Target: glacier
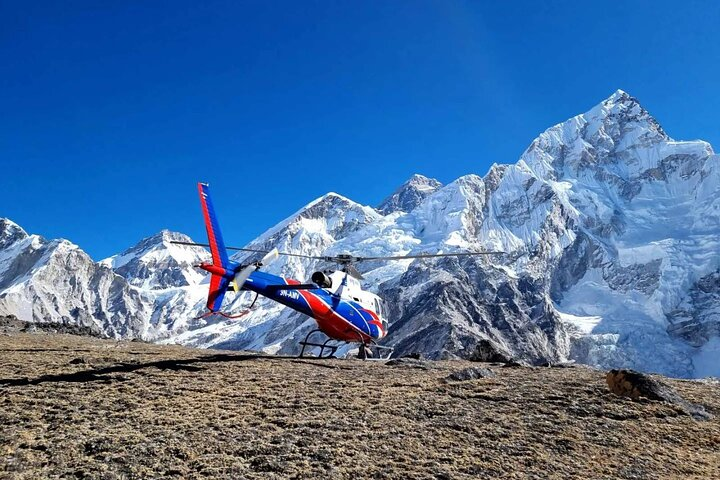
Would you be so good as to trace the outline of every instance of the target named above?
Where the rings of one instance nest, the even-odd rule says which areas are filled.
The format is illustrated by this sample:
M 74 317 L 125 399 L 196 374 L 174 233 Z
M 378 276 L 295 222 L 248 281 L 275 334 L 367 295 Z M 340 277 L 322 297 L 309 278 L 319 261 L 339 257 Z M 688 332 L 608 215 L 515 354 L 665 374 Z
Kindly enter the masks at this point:
M 494 164 L 484 176 L 469 174 L 447 184 L 416 174 L 373 209 L 332 192 L 320 197 L 253 240 L 247 247 L 325 256 L 345 252 L 366 256 L 473 250 L 502 252 L 486 256 L 359 264 L 367 288 L 383 296 L 390 307 L 390 333 L 383 343 L 394 347 L 397 355 L 419 352 L 431 358 L 471 357 L 482 339 L 508 354 L 536 364 L 572 360 L 602 368 L 626 367 L 680 377 L 720 376 L 720 158 L 705 141 L 674 141 L 633 96 L 619 90 L 593 108 L 541 133 L 514 164 Z M 31 321 L 58 321 L 88 325 L 109 336 L 214 348 L 249 349 L 275 353 L 297 353 L 297 342 L 315 325 L 311 319 L 261 298 L 250 312 L 251 293 L 227 294 L 227 309 L 241 319 L 202 318 L 208 279 L 192 266 L 210 257 L 203 248 L 172 244 L 171 240 L 191 241 L 186 235 L 165 230 L 112 257 L 96 262 L 71 242 L 30 235 L 7 218 L 0 221 L 0 312 Z M 283 256 L 268 271 L 304 281 L 325 264 L 312 260 Z M 242 251 L 232 257 L 239 261 L 255 259 Z

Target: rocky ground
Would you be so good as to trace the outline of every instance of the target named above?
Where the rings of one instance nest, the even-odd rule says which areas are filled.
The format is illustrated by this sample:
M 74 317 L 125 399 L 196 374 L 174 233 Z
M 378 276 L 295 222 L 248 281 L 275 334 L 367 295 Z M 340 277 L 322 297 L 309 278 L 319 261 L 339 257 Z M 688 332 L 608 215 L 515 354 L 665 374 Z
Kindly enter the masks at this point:
M 420 362 L 409 360 L 390 365 L 372 361 L 292 359 L 114 341 L 68 335 L 0 332 L 0 478 L 410 478 L 720 478 L 720 383 L 667 380 L 685 399 L 703 405 L 713 419 L 698 422 L 675 405 L 644 399 L 635 401 L 609 393 L 604 372 L 584 368 L 514 367 L 464 362 Z M 459 374 L 464 368 L 481 366 L 490 369 L 489 373 Z
M 0 314 L 0 334 L 7 334 L 20 332 L 29 333 L 44 333 L 67 334 L 85 336 L 91 336 L 101 338 L 107 338 L 102 333 L 97 331 L 90 327 L 66 323 L 59 323 L 55 322 L 41 323 L 28 322 L 17 319 L 14 315 L 6 316 Z

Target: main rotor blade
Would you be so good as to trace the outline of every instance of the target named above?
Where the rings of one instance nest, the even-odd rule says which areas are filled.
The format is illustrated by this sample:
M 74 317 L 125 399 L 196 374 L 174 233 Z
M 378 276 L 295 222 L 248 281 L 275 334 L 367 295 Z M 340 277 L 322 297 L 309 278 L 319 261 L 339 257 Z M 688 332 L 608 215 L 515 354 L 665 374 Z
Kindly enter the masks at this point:
M 312 256 L 300 254 L 291 253 L 283 252 L 278 252 L 278 255 L 298 257 L 303 258 L 323 260 L 329 258 L 325 256 Z M 271 250 L 262 250 L 256 249 L 226 246 L 226 250 L 241 251 L 251 252 L 258 253 L 267 254 L 271 252 Z M 209 247 L 209 244 L 201 243 L 188 242 L 178 241 L 172 241 L 169 243 L 192 246 Z
M 290 290 L 313 290 L 322 288 L 315 284 L 290 284 L 288 285 L 268 285 L 267 289 L 271 291 Z
M 462 252 L 460 253 L 452 253 L 430 254 L 420 254 L 397 256 L 387 256 L 365 257 L 357 257 L 353 260 L 357 262 L 363 261 L 380 260 L 398 260 L 411 259 L 424 258 L 447 257 L 456 257 L 467 256 L 484 255 L 503 254 L 507 252 Z
M 278 252 L 279 255 L 341 263 L 345 264 L 357 262 L 379 260 L 398 260 L 424 258 L 451 257 L 504 254 L 508 252 L 493 251 L 491 252 L 466 252 L 452 253 L 430 254 L 420 254 L 396 256 L 386 256 L 358 257 L 345 255 L 331 256 L 316 256 L 284 252 Z M 226 246 L 226 250 L 243 251 L 267 254 L 271 252 L 270 250 L 264 250 Z M 183 245 L 209 247 L 209 244 L 177 241 L 171 241 L 170 243 Z

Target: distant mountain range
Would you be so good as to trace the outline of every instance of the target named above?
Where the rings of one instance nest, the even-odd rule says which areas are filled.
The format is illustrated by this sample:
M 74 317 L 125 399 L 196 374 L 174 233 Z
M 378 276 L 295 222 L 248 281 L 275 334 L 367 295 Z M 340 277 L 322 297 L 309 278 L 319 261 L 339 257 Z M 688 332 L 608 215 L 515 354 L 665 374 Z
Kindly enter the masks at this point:
M 604 368 L 623 366 L 681 377 L 720 376 L 720 158 L 705 141 L 673 141 L 635 98 L 620 90 L 590 110 L 549 129 L 534 140 L 514 165 L 493 165 L 486 176 L 466 175 L 447 185 L 416 174 L 377 207 L 362 206 L 334 192 L 318 198 L 250 243 L 249 247 L 315 255 L 349 252 L 364 256 L 467 250 L 496 250 L 505 254 L 481 257 L 360 264 L 368 288 L 383 296 L 390 307 L 391 332 L 385 341 L 399 354 L 420 352 L 432 358 L 472 355 L 480 339 L 487 339 L 505 353 L 536 363 L 570 359 Z M 68 240 L 48 240 L 28 233 L 8 219 L 0 219 L 0 313 L 35 322 L 57 321 L 90 326 L 110 336 L 200 346 L 296 353 L 297 343 L 315 322 L 269 301 L 259 299 L 255 309 L 240 319 L 196 318 L 203 312 L 208 279 L 191 265 L 210 258 L 205 249 L 171 244 L 170 240 L 191 240 L 181 233 L 163 231 L 110 258 L 96 262 Z M 287 256 L 271 266 L 268 271 L 306 281 L 323 264 Z M 250 301 L 250 293 L 226 296 L 230 312 L 240 313 Z

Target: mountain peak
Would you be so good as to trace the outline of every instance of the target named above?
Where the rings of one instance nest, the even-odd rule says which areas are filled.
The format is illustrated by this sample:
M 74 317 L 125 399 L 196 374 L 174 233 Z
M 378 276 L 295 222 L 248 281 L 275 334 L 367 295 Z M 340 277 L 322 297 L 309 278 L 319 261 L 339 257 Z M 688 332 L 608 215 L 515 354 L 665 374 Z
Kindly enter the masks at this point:
M 164 229 L 153 235 L 142 240 L 138 245 L 141 244 L 161 243 L 167 246 L 171 245 L 175 246 L 170 242 L 177 241 L 191 242 L 193 240 L 186 235 L 182 233 L 173 231 L 166 229 Z
M 634 98 L 628 94 L 628 93 L 621 89 L 617 89 L 612 95 L 610 95 L 607 99 L 602 102 L 605 104 L 611 104 L 626 101 Z
M 601 120 L 605 123 L 626 124 L 632 123 L 637 127 L 658 135 L 661 139 L 665 140 L 669 139 L 658 122 L 640 103 L 637 98 L 634 97 L 622 90 L 618 89 L 605 100 L 589 111 L 582 115 L 590 123 L 594 119 Z
M 0 234 L 7 232 L 15 232 L 20 233 L 25 235 L 23 236 L 28 236 L 24 229 L 14 222 L 8 218 L 0 218 Z
M 493 165 L 485 177 L 466 175 L 445 186 L 422 175 L 412 175 L 380 208 L 387 216 L 330 191 L 255 239 L 249 246 L 261 250 L 276 248 L 299 256 L 282 256 L 267 272 L 304 281 L 325 264 L 305 256 L 330 255 L 346 251 L 364 257 L 459 251 L 493 251 L 504 254 L 414 262 L 367 262 L 361 266 L 369 287 L 388 302 L 392 330 L 387 342 L 399 354 L 416 351 L 435 358 L 476 355 L 478 341 L 489 340 L 514 356 L 535 362 L 570 359 L 607 369 L 621 366 L 682 376 L 718 374 L 717 297 L 720 184 L 720 166 L 706 142 L 670 142 L 638 101 L 624 91 L 617 91 L 588 111 L 541 133 L 516 165 Z M 114 336 L 141 335 L 146 339 L 294 354 L 297 338 L 306 335 L 312 322 L 269 301 L 261 301 L 241 320 L 193 320 L 205 307 L 208 276 L 192 266 L 210 257 L 202 248 L 168 243 L 190 238 L 164 229 L 110 260 L 113 270 L 100 268 L 66 241 L 47 241 L 33 235 L 0 250 L 0 313 L 11 312 L 41 321 L 70 319 L 83 324 L 95 323 Z M 249 298 L 230 294 L 223 310 L 237 315 L 247 308 Z M 6 220 L 0 233 L 23 231 Z M 259 257 L 243 252 L 233 256 L 237 261 Z
M 598 155 L 604 156 L 616 162 L 624 162 L 624 166 L 619 170 L 630 175 L 643 173 L 633 171 L 633 169 L 653 167 L 649 163 L 654 157 L 649 151 L 660 143 L 672 140 L 664 131 L 658 122 L 642 106 L 636 98 L 622 90 L 618 90 L 587 112 L 571 118 L 548 129 L 537 137 L 523 154 L 518 165 L 527 167 L 537 176 L 541 178 L 555 180 L 568 174 L 577 175 L 582 170 L 595 170 L 607 167 L 596 162 Z M 627 165 L 627 161 L 636 163 L 632 166 Z
M 335 192 L 331 191 L 319 197 L 313 201 L 308 204 L 305 208 L 308 208 L 316 204 L 326 202 L 333 202 L 338 201 L 352 203 L 356 203 L 346 197 Z
M 370 209 L 344 196 L 334 192 L 329 192 L 309 203 L 285 221 L 291 221 L 297 217 L 308 218 L 323 218 L 327 216 L 332 216 L 332 212 L 337 212 L 341 210 L 353 210 L 362 211 Z
M 414 174 L 393 193 L 378 205 L 377 210 L 384 215 L 387 215 L 398 211 L 409 212 L 416 208 L 424 199 L 442 187 L 441 183 L 434 179 L 426 177 L 420 174 Z
M 318 234 L 334 238 L 338 238 L 381 217 L 372 207 L 365 206 L 334 192 L 329 192 L 312 201 L 263 233 L 249 244 L 254 248 L 271 248 L 279 245 L 287 251 L 296 251 L 296 245 L 281 243 L 287 241 L 292 242 L 292 238 L 301 231 L 313 235 Z M 239 253 L 236 258 L 243 258 L 245 254 Z
M 164 229 L 139 241 L 138 243 L 121 253 L 120 256 L 131 254 L 135 256 L 142 255 L 159 248 L 166 249 L 178 249 L 182 250 L 189 249 L 197 249 L 200 247 L 184 246 L 170 243 L 174 241 L 189 242 L 193 240 L 188 236 L 179 232 L 172 231 Z
M 436 180 L 425 176 L 421 174 L 415 173 L 405 182 L 406 184 L 417 183 L 441 183 Z
M 111 268 L 124 277 L 133 285 L 145 288 L 165 288 L 183 286 L 193 283 L 203 276 L 193 269 L 191 265 L 199 263 L 208 256 L 207 252 L 202 247 L 172 244 L 172 241 L 192 242 L 191 238 L 184 234 L 164 229 L 157 233 L 143 239 L 134 246 L 117 255 L 105 259 L 99 263 Z
M 361 206 L 352 200 L 335 192 L 329 192 L 312 201 L 307 204 L 285 220 L 290 220 L 303 213 L 318 208 L 324 208 L 324 206 L 340 205 L 342 204 L 351 206 L 356 205 L 361 208 Z
M 4 248 L 18 241 L 28 237 L 28 234 L 18 225 L 9 219 L 7 218 L 0 218 L 0 248 Z
M 452 184 L 465 185 L 482 185 L 484 180 L 479 175 L 470 173 L 472 174 L 467 174 L 457 178 Z

